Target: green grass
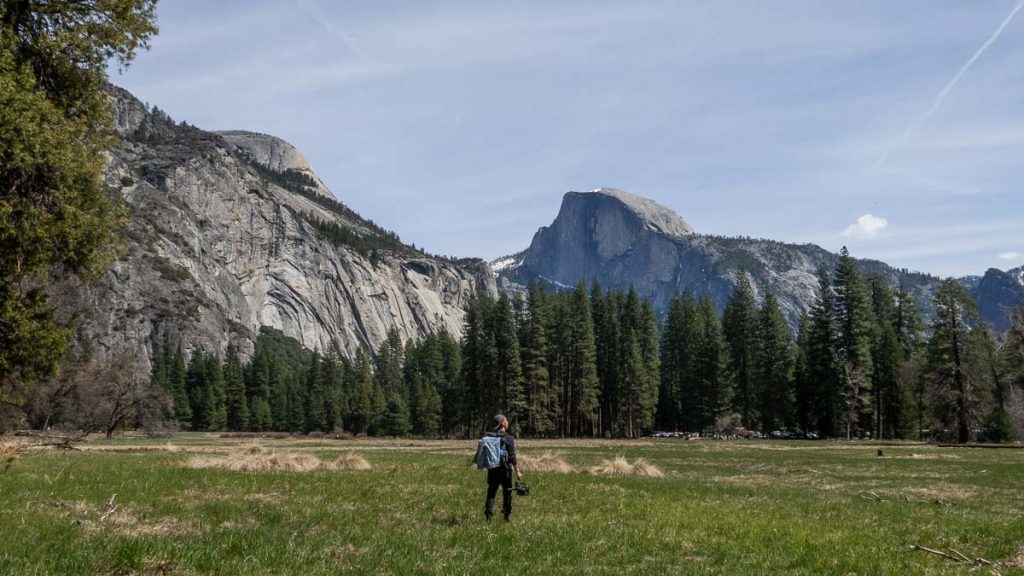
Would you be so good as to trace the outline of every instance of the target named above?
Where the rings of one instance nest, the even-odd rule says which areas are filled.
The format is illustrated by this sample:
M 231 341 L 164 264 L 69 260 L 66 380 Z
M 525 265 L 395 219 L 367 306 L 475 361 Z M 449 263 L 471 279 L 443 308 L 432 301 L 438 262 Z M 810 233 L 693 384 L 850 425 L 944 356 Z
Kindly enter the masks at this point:
M 945 449 L 927 446 L 885 446 L 885 458 L 875 457 L 876 446 L 827 443 L 688 442 L 675 440 L 632 442 L 519 441 L 522 454 L 553 450 L 579 469 L 615 456 L 643 457 L 666 472 L 665 478 L 599 477 L 582 474 L 528 474 L 531 496 L 517 498 L 511 524 L 483 522 L 484 474 L 467 466 L 475 445 L 465 442 L 262 440 L 261 444 L 279 452 L 305 450 L 326 459 L 353 450 L 372 462 L 373 471 L 244 473 L 185 467 L 192 451 L 237 451 L 253 442 L 190 433 L 171 440 L 180 451 L 29 451 L 0 470 L 0 574 L 544 574 L 990 574 L 909 548 L 914 544 L 999 561 L 998 574 L 1024 573 L 1024 450 Z M 169 442 L 128 438 L 87 443 L 85 448 L 166 448 Z M 115 492 L 118 510 L 101 521 L 107 502 Z

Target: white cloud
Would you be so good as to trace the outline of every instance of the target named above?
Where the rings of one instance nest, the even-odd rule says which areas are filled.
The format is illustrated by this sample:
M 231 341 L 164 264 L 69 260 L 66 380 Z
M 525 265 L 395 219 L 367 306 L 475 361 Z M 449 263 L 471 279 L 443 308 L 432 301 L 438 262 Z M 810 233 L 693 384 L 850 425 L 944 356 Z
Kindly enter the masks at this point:
M 997 256 L 1003 260 L 1016 262 L 1024 259 L 1024 254 L 1014 251 L 1007 252 L 1001 253 Z
M 869 213 L 858 217 L 855 223 L 847 227 L 842 233 L 843 236 L 859 239 L 867 240 L 874 239 L 884 232 L 889 229 L 889 220 Z

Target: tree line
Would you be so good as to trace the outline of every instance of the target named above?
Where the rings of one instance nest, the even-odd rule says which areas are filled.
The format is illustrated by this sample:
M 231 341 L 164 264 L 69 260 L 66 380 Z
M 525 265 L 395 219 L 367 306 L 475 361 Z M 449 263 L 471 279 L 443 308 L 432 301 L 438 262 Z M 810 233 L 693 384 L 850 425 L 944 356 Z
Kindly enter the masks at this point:
M 638 437 L 656 429 L 701 433 L 785 430 L 798 435 L 1004 441 L 1014 437 L 1020 424 L 1020 395 L 1024 388 L 1024 314 L 1018 309 L 1011 330 L 1000 338 L 979 321 L 972 301 L 959 282 L 944 281 L 935 297 L 937 316 L 927 326 L 910 294 L 879 276 L 862 274 L 845 248 L 834 270 L 821 269 L 815 299 L 793 335 L 778 300 L 770 291 L 758 297 L 744 274 L 737 274 L 735 290 L 721 313 L 708 297 L 684 293 L 672 299 L 660 322 L 651 304 L 632 291 L 604 290 L 598 282 L 555 291 L 543 283 L 531 283 L 524 292 L 495 298 L 481 293 L 467 307 L 462 341 L 443 331 L 405 344 L 393 329 L 372 357 L 364 350 L 351 360 L 336 352 L 309 351 L 277 330 L 262 328 L 252 359 L 244 363 L 231 347 L 224 359 L 197 349 L 189 357 L 166 346 L 153 360 L 152 383 L 171 397 L 169 416 L 188 429 L 355 433 L 459 437 L 477 435 L 493 413 L 506 413 L 520 434 L 537 437 Z

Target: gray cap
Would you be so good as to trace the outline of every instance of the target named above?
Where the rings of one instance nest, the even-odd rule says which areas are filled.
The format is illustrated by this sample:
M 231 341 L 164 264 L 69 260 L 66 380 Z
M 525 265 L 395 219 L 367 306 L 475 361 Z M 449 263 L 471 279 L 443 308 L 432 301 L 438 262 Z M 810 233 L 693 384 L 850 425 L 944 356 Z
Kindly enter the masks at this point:
M 495 430 L 499 430 L 503 423 L 507 421 L 507 418 L 502 414 L 497 414 L 494 418 L 495 426 Z

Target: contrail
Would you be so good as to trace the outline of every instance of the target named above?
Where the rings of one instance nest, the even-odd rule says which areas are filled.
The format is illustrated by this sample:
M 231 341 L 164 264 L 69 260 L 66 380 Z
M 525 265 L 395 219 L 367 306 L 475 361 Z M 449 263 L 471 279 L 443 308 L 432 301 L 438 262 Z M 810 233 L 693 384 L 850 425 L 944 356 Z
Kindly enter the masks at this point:
M 351 38 L 332 23 L 316 5 L 306 0 L 295 0 L 294 3 L 299 9 L 312 19 L 323 29 L 338 40 L 352 53 L 358 56 L 360 53 Z
M 890 142 L 883 154 L 873 166 L 872 171 L 877 170 L 885 161 L 897 144 L 901 142 L 909 136 L 915 128 L 930 119 L 939 108 L 948 94 L 975 62 L 979 59 L 989 46 L 995 42 L 1016 15 L 1024 6 L 1024 0 L 1019 0 L 1015 6 L 992 34 L 975 52 L 967 62 L 961 66 L 957 73 L 945 86 L 936 97 L 932 104 L 915 123 L 911 124 L 901 136 Z

